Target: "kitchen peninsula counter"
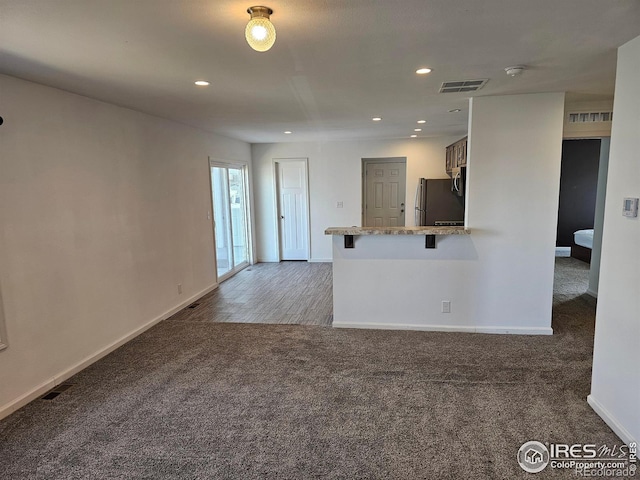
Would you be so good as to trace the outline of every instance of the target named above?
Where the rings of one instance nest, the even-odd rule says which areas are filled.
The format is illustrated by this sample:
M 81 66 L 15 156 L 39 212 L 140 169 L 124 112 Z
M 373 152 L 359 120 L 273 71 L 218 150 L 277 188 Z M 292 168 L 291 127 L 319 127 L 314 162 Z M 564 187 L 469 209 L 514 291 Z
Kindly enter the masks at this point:
M 515 325 L 495 323 L 494 304 L 486 301 L 487 292 L 492 292 L 493 280 L 479 280 L 484 259 L 479 258 L 477 240 L 493 233 L 484 229 L 470 229 L 460 226 L 424 226 L 420 227 L 330 227 L 324 233 L 332 236 L 333 288 L 333 326 L 341 328 L 360 328 L 445 331 L 479 333 L 552 334 L 551 328 L 546 326 Z M 514 266 L 512 277 L 514 282 L 521 281 L 518 275 L 518 267 Z M 503 255 L 497 250 L 491 255 Z
M 467 235 L 471 232 L 464 227 L 458 226 L 421 226 L 417 227 L 330 227 L 325 230 L 325 235 L 350 235 L 354 236 L 369 235 Z

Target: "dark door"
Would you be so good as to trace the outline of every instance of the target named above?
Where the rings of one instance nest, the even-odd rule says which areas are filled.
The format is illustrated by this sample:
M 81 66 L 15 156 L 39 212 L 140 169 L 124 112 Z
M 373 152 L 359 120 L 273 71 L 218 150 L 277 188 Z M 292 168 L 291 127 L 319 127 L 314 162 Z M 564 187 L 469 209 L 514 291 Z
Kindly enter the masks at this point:
M 594 225 L 594 219 L 601 141 L 597 139 L 589 139 L 587 140 L 564 140 L 562 152 L 560 188 L 557 235 L 557 246 L 567 247 L 573 245 L 573 232 L 583 229 L 592 229 Z
M 430 226 L 435 225 L 435 221 L 464 221 L 464 198 L 458 197 L 451 193 L 451 179 L 428 179 L 426 183 L 426 220 L 425 225 Z

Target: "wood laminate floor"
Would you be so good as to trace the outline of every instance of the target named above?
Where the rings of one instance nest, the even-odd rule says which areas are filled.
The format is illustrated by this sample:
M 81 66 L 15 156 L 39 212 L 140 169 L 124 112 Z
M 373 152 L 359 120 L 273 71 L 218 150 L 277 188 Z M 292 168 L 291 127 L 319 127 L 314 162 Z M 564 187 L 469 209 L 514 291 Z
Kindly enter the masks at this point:
M 218 288 L 196 302 L 195 308 L 185 308 L 171 319 L 202 322 L 293 324 L 331 326 L 333 309 L 332 290 L 332 265 L 328 263 L 281 262 L 279 263 L 260 263 L 249 267 L 220 284 Z

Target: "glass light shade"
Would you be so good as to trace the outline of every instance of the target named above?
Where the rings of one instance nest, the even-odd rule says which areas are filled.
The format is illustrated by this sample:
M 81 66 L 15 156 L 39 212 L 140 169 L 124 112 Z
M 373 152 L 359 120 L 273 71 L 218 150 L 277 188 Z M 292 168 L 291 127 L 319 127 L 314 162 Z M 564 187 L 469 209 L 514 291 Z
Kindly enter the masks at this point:
M 261 52 L 269 50 L 275 42 L 276 38 L 276 33 L 275 28 L 268 18 L 260 16 L 254 16 L 248 23 L 245 30 L 246 39 L 249 45 L 255 50 Z

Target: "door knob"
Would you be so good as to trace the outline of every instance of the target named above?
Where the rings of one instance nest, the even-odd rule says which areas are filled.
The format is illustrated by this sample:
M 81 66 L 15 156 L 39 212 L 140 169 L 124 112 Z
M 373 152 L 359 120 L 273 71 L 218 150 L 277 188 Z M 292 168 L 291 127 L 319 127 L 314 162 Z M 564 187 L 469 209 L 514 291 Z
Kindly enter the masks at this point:
M 284 219 L 284 216 L 281 215 L 280 218 L 283 219 Z

